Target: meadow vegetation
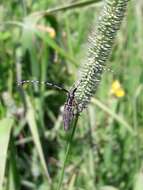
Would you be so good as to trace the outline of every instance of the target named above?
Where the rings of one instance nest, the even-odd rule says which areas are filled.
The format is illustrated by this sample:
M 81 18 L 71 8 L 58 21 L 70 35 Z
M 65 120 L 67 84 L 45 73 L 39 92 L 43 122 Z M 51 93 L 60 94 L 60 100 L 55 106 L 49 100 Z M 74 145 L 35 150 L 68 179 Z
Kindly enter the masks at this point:
M 93 27 L 93 21 L 97 20 L 100 11 L 102 11 L 103 1 L 89 1 L 90 3 L 83 3 L 85 0 L 74 6 L 71 0 L 51 0 L 23 1 L 11 0 L 7 1 L 1 0 L 0 5 L 0 190 L 57 190 L 65 157 L 66 148 L 70 133 L 64 131 L 62 116 L 63 105 L 66 99 L 66 94 L 43 85 L 31 85 L 25 84 L 22 88 L 17 86 L 17 81 L 22 80 L 33 80 L 48 81 L 59 85 L 69 89 L 78 78 L 80 68 L 83 63 L 87 49 L 87 38 Z M 79 118 L 65 169 L 61 190 L 143 190 L 143 94 L 143 4 L 142 0 L 131 0 L 128 4 L 128 9 L 120 30 L 115 41 L 111 56 L 109 60 L 96 94 L 92 99 L 90 104 L 81 114 Z M 45 15 L 43 10 L 48 10 Z

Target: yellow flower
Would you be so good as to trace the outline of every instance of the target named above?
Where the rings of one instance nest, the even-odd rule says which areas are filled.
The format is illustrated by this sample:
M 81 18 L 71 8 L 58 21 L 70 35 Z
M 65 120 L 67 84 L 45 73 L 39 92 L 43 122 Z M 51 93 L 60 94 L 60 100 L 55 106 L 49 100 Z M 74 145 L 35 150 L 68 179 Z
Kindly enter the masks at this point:
M 125 96 L 125 92 L 120 83 L 118 80 L 114 80 L 116 81 L 113 81 L 111 89 L 111 94 L 117 97 L 124 97 Z

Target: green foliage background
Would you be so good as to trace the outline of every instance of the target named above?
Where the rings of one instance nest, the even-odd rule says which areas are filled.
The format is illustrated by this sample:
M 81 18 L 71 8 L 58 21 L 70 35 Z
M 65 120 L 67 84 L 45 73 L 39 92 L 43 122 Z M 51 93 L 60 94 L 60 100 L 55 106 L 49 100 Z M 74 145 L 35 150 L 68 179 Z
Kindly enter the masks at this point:
M 69 89 L 76 79 L 87 50 L 87 37 L 92 27 L 93 20 L 98 19 L 98 12 L 102 10 L 102 2 L 92 4 L 92 6 L 87 6 L 81 7 L 83 0 L 77 9 L 70 7 L 66 10 L 52 12 L 40 18 L 33 14 L 37 12 L 60 6 L 62 7 L 66 4 L 70 5 L 72 1 L 56 0 L 50 0 L 34 1 L 30 0 L 24 1 L 11 0 L 7 1 L 2 0 L 0 4 L 0 190 L 34 190 L 56 190 L 65 156 L 65 149 L 69 135 L 63 130 L 62 113 L 63 105 L 66 99 L 65 94 L 44 86 L 34 86 L 26 85 L 22 88 L 17 88 L 17 80 L 38 79 L 56 83 Z M 143 72 L 142 66 L 143 60 L 143 29 L 142 25 L 143 21 L 143 2 L 140 0 L 129 2 L 128 10 L 121 29 L 118 33 L 110 60 L 108 62 L 108 67 L 112 68 L 113 72 L 105 72 L 98 90 L 98 92 L 87 109 L 81 114 L 75 136 L 72 145 L 72 151 L 65 172 L 62 189 L 75 190 L 99 190 L 143 190 L 143 184 L 142 162 L 143 154 Z M 110 95 L 112 81 L 119 80 L 125 92 L 125 96 L 121 98 L 114 97 Z M 53 39 L 49 33 L 45 31 L 47 27 L 54 28 L 56 35 Z M 50 186 L 48 174 L 50 175 L 52 182 Z M 39 25 L 44 27 L 38 30 Z

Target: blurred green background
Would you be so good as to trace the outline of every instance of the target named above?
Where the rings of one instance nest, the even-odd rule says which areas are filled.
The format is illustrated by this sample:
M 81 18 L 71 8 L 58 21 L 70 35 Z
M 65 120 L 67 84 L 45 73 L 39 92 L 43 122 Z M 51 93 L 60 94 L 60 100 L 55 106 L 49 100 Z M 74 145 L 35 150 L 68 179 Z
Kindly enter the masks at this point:
M 89 5 L 83 6 L 81 0 L 79 4 L 78 8 L 71 6 L 67 9 L 53 11 L 55 7 L 63 7 L 80 1 L 63 0 L 39 0 L 35 1 L 31 0 L 9 0 L 7 1 L 1 0 L 0 5 L 0 190 L 56 190 L 65 156 L 65 149 L 69 135 L 63 130 L 62 113 L 63 105 L 66 99 L 66 94 L 45 86 L 25 85 L 21 88 L 17 88 L 17 80 L 46 80 L 60 85 L 69 89 L 78 77 L 81 65 L 84 63 L 85 56 L 87 49 L 87 37 L 98 18 L 99 13 L 102 9 L 103 5 L 102 1 L 95 2 Z M 72 151 L 65 172 L 62 189 L 71 190 L 143 190 L 143 120 L 143 19 L 143 0 L 129 1 L 126 17 L 117 36 L 111 56 L 97 93 L 88 107 L 81 115 L 79 119 L 77 128 L 72 145 Z M 52 10 L 45 15 L 36 13 L 48 9 Z M 49 174 L 52 182 L 49 186 Z

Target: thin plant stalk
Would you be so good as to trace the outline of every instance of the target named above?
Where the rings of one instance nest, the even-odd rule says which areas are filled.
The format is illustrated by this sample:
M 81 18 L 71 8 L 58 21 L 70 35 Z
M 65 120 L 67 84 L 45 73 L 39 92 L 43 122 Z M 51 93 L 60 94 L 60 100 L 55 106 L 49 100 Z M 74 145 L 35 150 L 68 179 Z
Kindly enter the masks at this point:
M 71 151 L 71 148 L 72 142 L 75 132 L 78 120 L 78 115 L 79 117 L 78 113 L 75 118 L 73 123 L 72 130 L 70 137 L 68 140 L 67 145 L 65 157 L 61 173 L 59 182 L 57 190 L 60 190 L 62 186 L 62 184 L 64 177 L 65 170 L 68 159 Z
M 79 2 L 73 3 L 66 5 L 54 8 L 49 9 L 44 11 L 35 12 L 30 15 L 39 16 L 44 16 L 48 14 L 60 12 L 58 11 L 65 11 L 77 8 L 85 7 L 92 4 L 98 3 L 102 0 L 87 0 L 89 1 Z

